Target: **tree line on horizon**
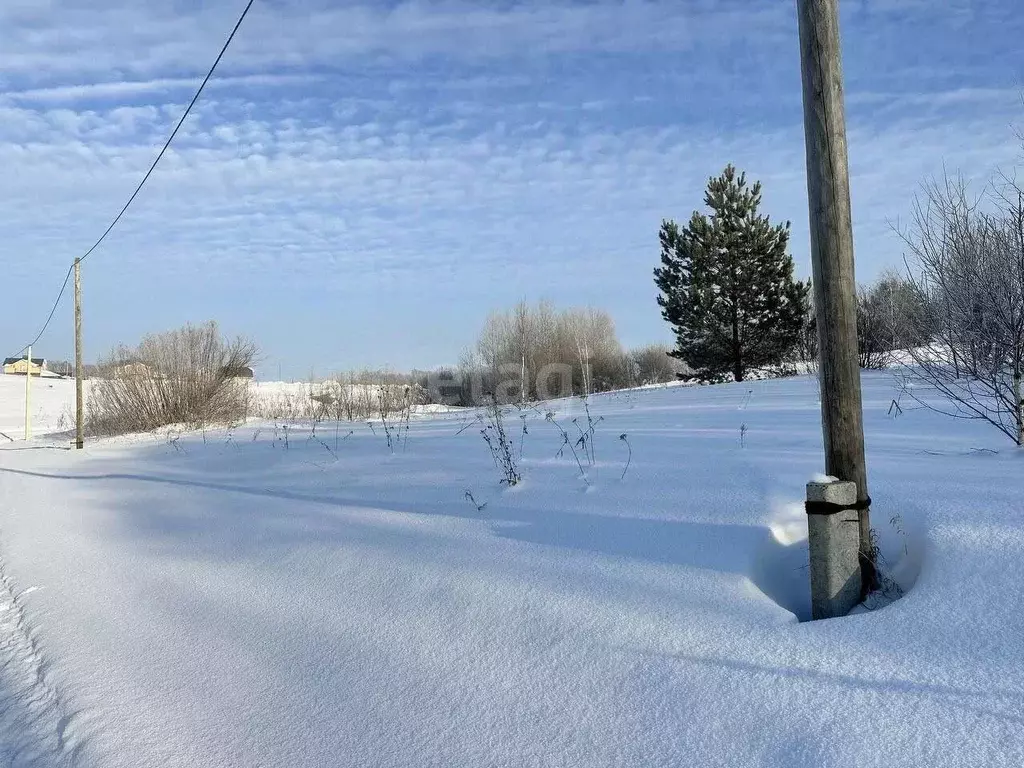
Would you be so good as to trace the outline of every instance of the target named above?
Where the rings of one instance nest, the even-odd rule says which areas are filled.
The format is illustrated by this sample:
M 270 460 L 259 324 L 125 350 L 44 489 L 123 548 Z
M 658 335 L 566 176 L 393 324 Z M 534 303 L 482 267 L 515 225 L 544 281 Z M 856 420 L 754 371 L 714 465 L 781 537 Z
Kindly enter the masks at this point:
M 560 308 L 548 301 L 524 302 L 488 315 L 473 347 L 465 352 L 458 366 L 431 372 L 343 374 L 327 378 L 338 394 L 355 387 L 406 388 L 417 401 L 469 406 L 490 402 L 525 403 L 555 397 L 576 396 L 688 378 L 708 383 L 793 374 L 801 361 L 813 366 L 817 358 L 816 324 L 809 281 L 797 280 L 789 248 L 790 222 L 776 223 L 760 211 L 763 187 L 730 165 L 708 182 L 704 197 L 706 212 L 694 211 L 686 225 L 665 219 L 659 233 L 661 265 L 654 270 L 657 304 L 676 337 L 674 347 L 654 344 L 628 350 L 620 343 L 610 313 L 594 307 Z M 906 272 L 886 271 L 872 284 L 857 289 L 859 365 L 879 369 L 898 363 L 950 404 L 950 416 L 985 420 L 1024 445 L 1024 190 L 1009 176 L 1001 175 L 972 197 L 963 178 L 927 184 L 916 201 L 911 227 L 898 233 L 906 249 Z M 154 370 L 174 370 L 176 375 L 159 383 L 108 381 L 96 389 L 94 421 L 104 431 L 166 423 L 200 423 L 250 407 L 220 370 L 253 364 L 256 346 L 245 340 L 225 341 L 213 324 L 146 337 L 136 349 L 119 348 L 101 363 L 107 367 L 131 360 L 154 360 Z M 167 382 L 186 381 L 192 368 L 207 370 L 180 395 Z M 324 407 L 331 396 L 312 390 L 308 399 Z M 116 410 L 133 410 L 131 419 L 117 419 Z M 921 400 L 923 405 L 941 411 L 933 400 Z M 355 412 L 337 407 L 338 418 Z

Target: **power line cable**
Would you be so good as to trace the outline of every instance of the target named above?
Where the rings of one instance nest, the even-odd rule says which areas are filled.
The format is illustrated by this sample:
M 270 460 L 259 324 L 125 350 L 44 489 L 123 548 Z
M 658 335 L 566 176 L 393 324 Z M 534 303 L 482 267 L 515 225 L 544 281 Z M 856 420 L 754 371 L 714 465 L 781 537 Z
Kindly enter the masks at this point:
M 133 202 L 155 169 L 199 98 L 214 72 L 255 0 L 249 0 L 216 58 L 192 99 L 157 156 L 143 178 L 121 210 L 100 237 L 79 260 L 84 262 L 104 240 Z
M 243 10 L 198 89 L 171 133 L 142 179 L 129 198 L 110 224 L 93 245 L 80 257 L 79 262 L 84 262 L 98 247 L 117 224 L 134 201 L 152 174 L 174 139 L 196 103 L 223 57 L 255 0 L 249 0 Z M 63 284 L 44 324 L 32 342 L 21 348 L 19 355 L 38 342 L 47 329 L 66 291 L 74 267 L 73 263 L 65 276 Z
M 69 268 L 66 274 L 61 288 L 56 299 L 53 304 L 46 320 L 40 331 L 32 341 L 21 348 L 13 357 L 18 357 L 37 343 L 45 331 L 52 320 L 55 313 L 66 290 L 73 271 L 74 265 Z

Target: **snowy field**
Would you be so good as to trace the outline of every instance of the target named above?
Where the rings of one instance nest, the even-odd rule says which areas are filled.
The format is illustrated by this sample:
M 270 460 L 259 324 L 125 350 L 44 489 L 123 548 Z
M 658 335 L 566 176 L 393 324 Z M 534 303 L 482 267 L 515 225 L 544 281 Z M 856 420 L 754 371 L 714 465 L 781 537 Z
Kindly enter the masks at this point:
M 72 429 L 74 424 L 75 386 L 74 380 L 48 376 L 32 378 L 30 409 L 34 434 L 39 435 Z M 0 449 L 12 440 L 24 439 L 26 377 L 0 374 Z
M 74 426 L 75 392 L 74 380 L 51 376 L 33 377 L 30 408 L 33 434 L 38 436 L 71 430 Z M 310 394 L 319 390 L 308 383 L 264 382 L 252 382 L 253 408 L 255 412 L 271 412 L 279 414 L 298 413 L 309 413 L 311 409 Z M 0 447 L 13 441 L 24 439 L 25 413 L 25 377 L 0 374 Z M 417 416 L 451 410 L 440 406 L 414 406 L 412 415 Z M 366 398 L 371 404 L 377 402 L 377 388 L 366 385 Z M 91 382 L 85 381 L 85 393 L 87 398 Z
M 231 766 L 577 766 L 1019 766 L 1024 764 L 1024 475 L 1021 454 L 993 430 L 909 408 L 896 420 L 886 415 L 895 392 L 890 374 L 865 375 L 865 410 L 874 516 L 889 564 L 908 590 L 905 598 L 880 609 L 826 622 L 798 623 L 808 610 L 803 484 L 822 469 L 817 383 L 812 377 L 711 387 L 674 387 L 592 397 L 594 467 L 580 454 L 586 481 L 545 411 L 572 433 L 586 416 L 579 400 L 554 403 L 522 421 L 507 418 L 525 482 L 506 490 L 470 414 L 414 419 L 392 454 L 379 425 L 321 425 L 314 440 L 306 427 L 251 426 L 226 434 L 130 438 L 90 443 L 84 452 L 47 448 L 48 441 L 0 444 L 0 766 Z M 4 389 L 2 424 L 16 427 Z

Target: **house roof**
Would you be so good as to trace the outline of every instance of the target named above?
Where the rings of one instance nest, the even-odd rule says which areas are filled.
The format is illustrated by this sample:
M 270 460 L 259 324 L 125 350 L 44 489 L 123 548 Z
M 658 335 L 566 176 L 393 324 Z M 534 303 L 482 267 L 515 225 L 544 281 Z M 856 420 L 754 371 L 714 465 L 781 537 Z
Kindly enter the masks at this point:
M 22 357 L 13 357 L 11 358 L 6 358 L 3 363 L 4 367 L 10 365 L 26 360 Z M 33 358 L 32 363 L 38 366 L 43 366 L 46 362 L 46 360 L 41 358 Z

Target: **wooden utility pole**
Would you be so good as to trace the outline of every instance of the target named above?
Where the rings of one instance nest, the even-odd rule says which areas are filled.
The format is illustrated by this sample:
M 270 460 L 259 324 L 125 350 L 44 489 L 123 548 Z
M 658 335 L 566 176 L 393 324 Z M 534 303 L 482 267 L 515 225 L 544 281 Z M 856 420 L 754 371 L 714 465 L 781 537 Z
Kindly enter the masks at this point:
M 76 448 L 81 450 L 84 446 L 84 416 L 82 321 L 81 280 L 80 258 L 76 258 L 74 264 L 74 290 L 75 360 L 76 398 Z
M 819 358 L 826 473 L 856 484 L 863 594 L 876 587 L 876 572 L 871 554 L 869 500 L 864 444 L 860 374 L 857 350 L 857 307 L 839 23 L 838 0 L 797 0 L 802 72 L 810 233 L 815 305 L 819 338 Z
M 24 437 L 26 441 L 31 440 L 31 379 L 32 357 L 32 349 L 31 345 L 27 348 L 26 357 L 26 378 L 25 401 L 25 416 Z

